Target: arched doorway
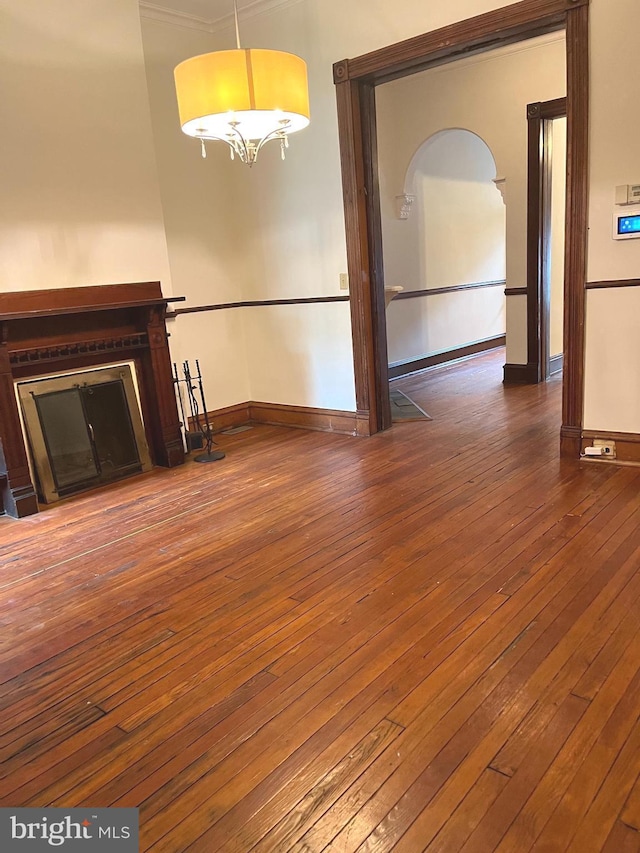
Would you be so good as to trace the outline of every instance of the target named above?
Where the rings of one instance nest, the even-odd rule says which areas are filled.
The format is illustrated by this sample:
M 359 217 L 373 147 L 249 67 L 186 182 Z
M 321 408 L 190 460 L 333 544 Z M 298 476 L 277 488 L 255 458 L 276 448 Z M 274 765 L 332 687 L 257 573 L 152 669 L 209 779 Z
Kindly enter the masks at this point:
M 458 357 L 466 348 L 475 347 L 475 351 L 503 344 L 506 330 L 504 287 L 506 283 L 506 214 L 503 196 L 496 184 L 497 173 L 495 159 L 487 143 L 478 134 L 466 129 L 441 129 L 424 140 L 412 157 L 406 171 L 403 198 L 411 200 L 406 213 L 397 216 L 385 178 L 387 154 L 381 145 L 379 156 L 385 286 L 398 285 L 404 287 L 387 310 L 387 338 L 391 378 Z

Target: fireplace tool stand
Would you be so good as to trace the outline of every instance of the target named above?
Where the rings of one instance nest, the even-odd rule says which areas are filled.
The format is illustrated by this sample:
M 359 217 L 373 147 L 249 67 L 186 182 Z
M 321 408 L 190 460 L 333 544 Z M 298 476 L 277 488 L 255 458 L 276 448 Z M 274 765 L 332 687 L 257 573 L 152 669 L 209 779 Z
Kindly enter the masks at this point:
M 199 361 L 195 359 L 196 373 L 192 374 L 189 361 L 184 361 L 182 367 L 184 379 L 179 379 L 177 368 L 174 362 L 174 379 L 182 417 L 185 425 L 185 435 L 188 434 L 187 424 L 181 390 L 181 384 L 185 385 L 192 420 L 196 425 L 198 432 L 203 437 L 205 450 L 193 458 L 195 462 L 204 463 L 218 461 L 225 458 L 225 453 L 220 450 L 214 450 L 213 430 L 209 422 Z M 187 437 L 187 450 L 194 449 L 189 447 L 189 441 Z M 202 414 L 199 408 L 202 407 Z

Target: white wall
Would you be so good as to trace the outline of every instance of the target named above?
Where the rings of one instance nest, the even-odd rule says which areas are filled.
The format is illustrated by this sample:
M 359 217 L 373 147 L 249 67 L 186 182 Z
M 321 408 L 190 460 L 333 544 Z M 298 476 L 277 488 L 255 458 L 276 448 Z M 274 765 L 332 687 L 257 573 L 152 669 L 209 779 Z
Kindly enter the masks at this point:
M 59 0 L 54 4 L 44 4 L 39 0 L 2 0 L 0 35 L 2 154 L 2 202 L 0 206 L 0 291 L 161 280 L 166 295 L 171 289 L 147 97 L 137 0 Z
M 228 148 L 223 143 L 210 143 L 207 160 L 202 160 L 197 143 L 180 133 L 173 81 L 173 67 L 188 56 L 234 45 L 231 32 L 210 34 L 143 18 L 143 35 L 169 252 L 175 293 L 186 297 L 186 306 L 339 294 L 338 274 L 346 268 L 339 165 L 324 176 L 312 193 L 305 191 L 316 162 L 322 163 L 327 143 L 319 113 L 323 96 L 316 92 L 318 69 L 309 68 L 314 134 L 305 141 L 306 130 L 292 137 L 284 164 L 277 145 L 264 148 L 254 168 L 230 161 Z M 349 303 L 319 305 L 283 306 L 236 309 L 180 316 L 172 326 L 172 352 L 180 359 L 199 355 L 205 368 L 207 398 L 212 409 L 251 399 L 339 409 L 355 408 Z M 242 23 L 242 43 L 256 47 L 267 46 L 297 52 L 307 58 L 313 44 L 305 18 L 306 3 L 287 9 L 287 15 L 261 15 L 258 35 L 253 31 L 257 19 Z M 335 111 L 335 97 L 332 87 L 323 94 L 327 105 Z M 338 217 L 315 214 L 326 211 L 338 202 Z M 335 117 L 324 130 L 335 132 Z M 294 43 L 301 34 L 305 45 Z
M 251 400 L 304 406 L 315 405 L 324 408 L 350 411 L 354 409 L 352 359 L 349 312 L 344 310 L 347 303 L 325 303 L 245 308 L 246 333 L 252 355 L 251 368 Z M 310 346 L 310 342 L 320 341 L 322 345 Z
M 461 346 L 504 334 L 504 286 L 487 289 L 479 289 L 393 301 L 387 310 L 387 320 L 389 363 L 395 365 L 428 355 L 446 352 Z
M 616 241 L 612 239 L 612 224 L 615 185 L 640 182 L 640 163 L 638 157 L 640 119 L 637 109 L 640 94 L 634 54 L 636 37 L 640 27 L 640 4 L 635 0 L 592 0 L 591 17 L 592 73 L 591 78 L 591 129 L 588 281 L 638 279 L 640 267 L 640 240 Z M 587 291 L 585 391 L 585 429 L 640 433 L 640 288 Z
M 227 165 L 246 194 L 240 223 L 246 252 L 252 263 L 244 291 L 250 300 L 341 295 L 338 276 L 347 269 L 334 85 L 332 79 L 332 62 L 345 54 L 333 55 L 339 40 L 337 21 L 345 8 L 310 0 L 241 21 L 242 44 L 254 47 L 268 47 L 297 53 L 307 61 L 311 107 L 311 127 L 291 137 L 286 162 L 282 162 L 277 144 L 262 150 L 258 164 L 251 170 L 237 163 Z M 355 409 L 355 401 L 349 303 L 319 304 L 248 309 L 246 313 L 248 362 L 252 399 L 334 409 Z
M 640 317 L 640 288 L 632 287 L 607 290 L 596 289 L 587 292 L 587 315 L 586 330 L 588 342 L 586 361 L 585 429 L 635 433 L 640 432 Z
M 424 140 L 446 128 L 464 128 L 478 135 L 489 147 L 495 159 L 497 176 L 506 178 L 506 272 L 507 288 L 526 287 L 527 147 L 526 104 L 562 97 L 566 92 L 565 45 L 563 34 L 558 34 L 436 68 L 392 82 L 377 89 L 379 155 L 384 168 L 381 178 L 383 221 L 390 222 L 395 195 L 411 191 L 411 162 Z M 509 296 L 506 302 L 507 362 L 525 364 L 527 360 L 526 296 Z M 395 235 L 404 223 L 393 225 Z M 399 309 L 392 302 L 389 314 Z M 440 233 L 439 240 L 450 238 Z
M 437 133 L 422 144 L 410 162 L 403 188 L 414 197 L 408 219 L 398 219 L 392 187 L 386 186 L 387 164 L 395 159 L 393 140 L 402 129 L 398 127 L 389 128 L 381 115 L 378 136 L 392 142 L 379 150 L 380 183 L 383 190 L 381 203 L 385 280 L 388 285 L 402 285 L 405 291 L 430 290 L 467 284 L 503 280 L 505 276 L 505 207 L 502 196 L 495 184 L 496 168 L 491 152 L 479 137 L 465 130 L 448 130 Z M 505 333 L 505 300 L 503 286 L 418 297 L 411 300 L 397 299 L 386 308 L 389 363 L 411 360 Z

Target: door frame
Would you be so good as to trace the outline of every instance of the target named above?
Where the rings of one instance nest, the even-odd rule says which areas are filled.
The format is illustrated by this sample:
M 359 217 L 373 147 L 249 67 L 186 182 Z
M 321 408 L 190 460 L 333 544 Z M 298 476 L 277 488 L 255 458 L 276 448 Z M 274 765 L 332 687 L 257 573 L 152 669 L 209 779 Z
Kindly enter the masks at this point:
M 551 180 L 552 176 L 551 137 L 552 121 L 567 116 L 567 98 L 562 98 L 549 101 L 532 103 L 527 106 L 528 138 L 528 202 L 527 225 L 527 325 L 528 357 L 527 374 L 532 382 L 543 382 L 547 380 L 549 318 L 549 287 L 548 240 L 551 221 Z
M 361 56 L 337 62 L 333 67 L 336 90 L 351 311 L 357 416 L 360 434 L 369 435 L 391 427 L 389 400 L 380 203 L 377 157 L 375 91 L 376 86 L 438 65 L 559 30 L 566 30 L 567 60 L 567 220 L 565 256 L 565 329 L 561 453 L 578 458 L 580 452 L 584 389 L 584 332 L 588 197 L 589 29 L 589 0 L 524 0 L 518 3 L 405 40 Z

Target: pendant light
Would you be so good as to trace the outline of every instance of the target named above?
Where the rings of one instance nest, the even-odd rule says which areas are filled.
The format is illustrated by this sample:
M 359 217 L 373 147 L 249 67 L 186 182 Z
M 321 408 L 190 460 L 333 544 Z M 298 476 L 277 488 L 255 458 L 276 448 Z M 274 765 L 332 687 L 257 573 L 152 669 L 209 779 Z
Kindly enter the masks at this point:
M 275 50 L 241 48 L 238 23 L 237 0 L 234 0 L 234 13 L 237 49 L 220 51 L 195 56 L 179 64 L 174 72 L 181 127 L 184 133 L 201 141 L 202 156 L 206 157 L 205 141 L 218 140 L 226 142 L 230 148 L 231 159 L 237 157 L 250 166 L 254 164 L 263 145 L 270 140 L 279 140 L 283 159 L 289 135 L 309 125 L 309 101 L 306 63 L 299 56 Z

